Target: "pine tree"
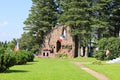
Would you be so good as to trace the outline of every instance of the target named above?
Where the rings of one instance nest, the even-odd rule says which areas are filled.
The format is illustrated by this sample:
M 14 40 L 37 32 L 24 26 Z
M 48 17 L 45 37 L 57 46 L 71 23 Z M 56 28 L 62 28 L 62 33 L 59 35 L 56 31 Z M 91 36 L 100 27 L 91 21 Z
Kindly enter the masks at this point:
M 39 32 L 40 35 L 43 35 L 41 34 L 49 31 L 55 26 L 57 22 L 56 22 L 58 14 L 57 11 L 57 5 L 55 1 L 56 0 L 32 0 L 33 4 L 31 8 L 29 16 L 24 23 L 26 26 L 24 28 L 25 30 L 29 30 L 32 34 L 36 34 L 36 36 Z
M 91 27 L 93 31 L 93 32 L 97 32 L 97 36 L 96 38 L 99 39 L 105 37 L 109 37 L 110 36 L 109 33 L 110 26 L 109 23 L 109 16 L 110 18 L 108 11 L 108 10 L 110 6 L 111 5 L 109 5 L 112 0 L 93 0 L 91 4 L 91 10 L 90 8 L 91 14 L 90 20 L 91 22 Z M 92 33 L 95 34 L 96 34 L 96 33 Z
M 109 21 L 109 23 L 111 27 L 109 32 L 111 36 L 115 36 L 116 37 L 120 36 L 119 34 L 120 32 L 120 26 L 119 28 L 120 24 L 120 15 L 119 17 L 120 11 L 120 1 L 118 0 L 114 0 L 109 4 L 110 6 L 108 11 L 110 16 Z
M 44 35 L 50 32 L 53 27 L 55 27 L 55 26 L 57 23 L 58 14 L 58 10 L 57 8 L 58 6 L 55 0 L 32 0 L 33 4 L 31 8 L 30 13 L 28 17 L 24 22 L 24 23 L 26 26 L 25 25 L 24 30 L 27 30 L 29 35 L 29 37 L 30 35 L 32 40 L 30 41 L 35 44 L 32 46 L 37 46 L 35 45 L 40 44 L 42 43 L 44 39 Z
M 77 50 L 81 47 L 79 46 L 84 46 L 86 47 L 90 40 L 91 35 L 91 31 L 89 17 L 90 19 L 90 13 L 89 9 L 91 5 L 90 6 L 91 0 L 61 0 L 63 1 L 59 0 L 59 2 L 60 4 L 58 5 L 62 6 L 61 12 L 62 10 L 63 12 L 59 18 L 58 21 L 59 23 L 66 26 L 70 26 L 71 28 L 71 33 L 74 37 L 75 39 L 76 49 L 75 47 L 76 51 L 75 49 L 76 52 L 75 53 L 81 52 Z M 76 53 L 75 57 L 79 55 L 79 54 L 77 55 Z
M 71 31 L 72 35 L 74 35 L 78 37 L 78 36 L 82 39 L 80 39 L 82 44 L 84 45 L 88 44 L 90 36 L 91 36 L 91 31 L 89 17 L 90 19 L 90 13 L 89 11 L 91 0 L 73 0 L 75 1 L 71 0 L 62 0 L 61 3 L 63 4 L 61 4 L 63 11 L 63 15 L 62 13 L 58 20 L 60 24 L 67 25 L 65 26 L 70 26 L 72 30 Z

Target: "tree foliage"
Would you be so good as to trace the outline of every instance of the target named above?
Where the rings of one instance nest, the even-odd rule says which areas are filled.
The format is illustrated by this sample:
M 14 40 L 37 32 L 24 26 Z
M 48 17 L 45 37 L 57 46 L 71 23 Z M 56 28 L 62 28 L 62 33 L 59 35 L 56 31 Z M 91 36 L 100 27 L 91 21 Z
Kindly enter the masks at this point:
M 89 39 L 91 35 L 90 20 L 89 22 L 90 18 L 90 13 L 89 9 L 90 7 L 89 3 L 90 5 L 90 0 L 86 0 L 82 1 L 84 0 L 78 0 L 80 1 L 76 0 L 72 1 L 74 0 L 62 0 L 61 2 L 61 0 L 59 2 L 64 4 L 59 4 L 62 6 L 63 12 L 60 16 L 58 20 L 59 23 L 67 26 L 70 26 L 72 30 L 71 31 L 72 35 L 80 36 L 81 38 L 81 42 L 82 40 L 83 44 L 87 44 L 88 42 L 88 37 Z
M 23 28 L 26 29 L 27 29 L 33 34 L 37 34 L 38 33 L 43 34 L 40 32 L 46 32 L 52 29 L 52 26 L 53 28 L 56 24 L 57 16 L 58 16 L 57 9 L 57 5 L 55 1 L 56 0 L 32 0 L 33 4 L 30 11 L 29 17 L 25 20 L 24 24 L 27 25 Z
M 2 53 L 2 55 L 0 52 L 0 73 L 3 72 L 4 72 L 10 68 L 8 67 L 10 67 L 14 66 L 16 62 L 15 57 L 11 54 L 6 53 Z
M 112 38 L 103 38 L 99 40 L 98 44 L 99 50 L 95 55 L 96 58 L 102 60 L 106 59 L 106 57 L 107 57 L 105 53 L 107 49 L 108 50 L 110 51 L 110 56 L 109 54 L 108 59 L 112 59 L 116 58 L 120 56 L 120 38 L 110 37 Z
M 108 12 L 110 16 L 109 20 L 110 28 L 111 26 L 113 27 L 109 29 L 110 31 L 110 35 L 118 37 L 119 36 L 120 26 L 119 28 L 120 24 L 120 15 L 119 17 L 120 11 L 120 1 L 118 0 L 113 0 L 110 4 L 110 6 Z
M 33 52 L 35 52 L 39 50 L 40 49 L 38 49 L 44 38 L 44 36 L 42 35 L 44 35 L 51 31 L 52 28 L 55 27 L 56 23 L 57 24 L 58 13 L 57 4 L 55 0 L 32 0 L 33 4 L 31 8 L 30 13 L 28 17 L 24 22 L 24 24 L 27 26 L 23 27 L 25 28 L 23 29 L 28 31 L 28 33 L 24 33 L 21 40 L 24 43 L 20 44 L 23 46 L 21 47 L 25 47 L 31 50 L 33 50 Z M 25 41 L 24 37 L 27 37 Z
M 28 30 L 28 33 L 25 35 L 29 35 L 30 37 L 25 39 L 28 41 L 25 41 L 24 37 L 25 33 L 22 37 L 23 41 L 21 39 L 21 42 L 27 42 L 26 45 L 22 43 L 22 48 L 26 46 L 30 48 L 28 49 L 35 51 L 37 48 L 42 42 L 44 38 L 44 35 L 50 32 L 56 24 L 59 24 L 72 27 L 71 28 L 71 33 L 73 36 L 77 36 L 75 38 L 79 40 L 77 42 L 81 44 L 81 46 L 88 46 L 92 39 L 92 41 L 98 40 L 102 38 L 115 36 L 119 36 L 120 27 L 119 29 L 120 21 L 119 17 L 120 9 L 120 1 L 118 0 L 32 0 L 33 4 L 31 8 L 30 13 L 28 17 L 25 21 L 24 24 L 26 25 L 24 28 L 24 30 Z M 34 47 L 29 47 L 32 45 L 34 45 Z M 37 45 L 38 43 L 39 45 Z

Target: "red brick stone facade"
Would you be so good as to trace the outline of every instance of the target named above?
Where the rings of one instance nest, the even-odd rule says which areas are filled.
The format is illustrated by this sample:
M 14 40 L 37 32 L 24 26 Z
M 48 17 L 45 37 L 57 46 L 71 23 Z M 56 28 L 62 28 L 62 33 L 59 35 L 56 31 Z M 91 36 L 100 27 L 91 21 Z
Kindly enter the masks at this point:
M 43 45 L 41 46 L 39 56 L 42 57 L 56 57 L 56 56 L 64 54 L 65 55 L 68 57 L 74 57 L 75 53 L 75 44 L 74 39 L 71 35 L 70 32 L 71 30 L 69 26 L 68 27 L 60 26 L 56 26 L 51 32 L 44 37 L 45 38 L 44 41 Z M 64 39 L 61 40 L 60 38 L 63 34 L 64 35 Z

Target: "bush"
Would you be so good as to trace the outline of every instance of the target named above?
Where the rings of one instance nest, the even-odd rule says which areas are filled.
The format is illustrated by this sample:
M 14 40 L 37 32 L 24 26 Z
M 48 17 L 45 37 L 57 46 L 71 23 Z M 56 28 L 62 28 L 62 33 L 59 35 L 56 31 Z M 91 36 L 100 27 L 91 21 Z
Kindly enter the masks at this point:
M 14 52 L 12 51 L 13 52 L 9 51 L 5 51 L 2 49 L 1 48 L 0 55 L 0 72 L 4 72 L 8 69 L 10 69 L 8 68 L 16 64 L 19 65 L 26 64 L 29 60 L 29 62 L 34 60 L 34 56 L 31 52 L 23 51 L 24 50 Z
M 101 39 L 98 43 L 99 50 L 98 53 L 97 52 L 94 56 L 98 59 L 102 60 L 106 59 L 106 56 L 108 60 L 109 59 L 113 59 L 116 58 L 120 56 L 120 38 L 116 38 L 112 37 L 111 38 L 107 38 L 109 39 L 105 38 Z M 110 55 L 107 57 L 105 54 L 105 51 L 108 49 L 110 51 Z
M 0 72 L 3 72 L 7 70 L 8 68 L 9 70 L 9 67 L 13 66 L 16 62 L 15 57 L 11 54 L 0 54 Z
M 18 51 L 13 53 L 15 54 L 14 55 L 16 59 L 16 65 L 20 65 L 28 63 L 27 62 L 27 55 L 22 51 Z
M 26 63 L 34 60 L 34 55 L 31 53 L 23 50 L 19 50 L 21 51 L 14 52 L 16 60 L 16 64 L 19 65 L 26 64 Z
M 4 47 L 0 47 L 0 54 L 6 53 L 5 52 L 5 48 Z
M 106 51 L 100 50 L 98 51 L 94 54 L 94 57 L 99 60 L 105 60 L 106 57 L 105 52 Z
M 27 61 L 30 62 L 34 61 L 34 56 L 32 52 L 28 52 L 26 53 L 28 57 Z

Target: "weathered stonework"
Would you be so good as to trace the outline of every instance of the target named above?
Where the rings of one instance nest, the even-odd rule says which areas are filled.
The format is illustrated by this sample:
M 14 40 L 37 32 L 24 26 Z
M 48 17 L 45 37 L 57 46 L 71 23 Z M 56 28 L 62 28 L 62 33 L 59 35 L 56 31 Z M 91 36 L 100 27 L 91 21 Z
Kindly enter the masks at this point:
M 66 55 L 68 57 L 74 57 L 75 53 L 75 46 L 74 37 L 71 36 L 70 32 L 71 30 L 69 26 L 68 27 L 60 26 L 56 26 L 50 33 L 45 36 L 44 42 L 40 49 L 40 53 L 39 54 L 40 57 L 55 57 L 62 54 Z M 61 40 L 60 41 L 60 36 L 62 36 L 63 34 L 65 38 Z

